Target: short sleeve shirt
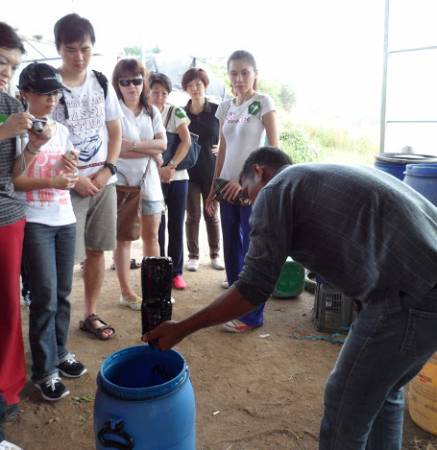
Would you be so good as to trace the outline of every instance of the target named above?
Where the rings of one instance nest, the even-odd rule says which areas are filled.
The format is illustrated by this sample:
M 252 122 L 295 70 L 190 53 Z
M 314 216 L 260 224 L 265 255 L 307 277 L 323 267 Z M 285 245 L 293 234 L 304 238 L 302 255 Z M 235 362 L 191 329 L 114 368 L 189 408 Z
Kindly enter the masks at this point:
M 250 154 L 264 144 L 266 135 L 262 117 L 267 113 L 274 111 L 274 105 L 272 99 L 268 95 L 256 94 L 240 105 L 236 105 L 235 99 L 226 100 L 220 104 L 217 110 L 216 115 L 223 127 L 222 129 L 226 144 L 226 154 L 220 177 L 229 180 L 238 180 L 241 171 L 245 161 Z
M 190 125 L 190 121 L 184 109 L 170 104 L 165 104 L 163 111 L 161 113 L 164 125 L 166 128 L 166 130 L 171 132 L 176 133 L 179 126 L 182 124 Z M 188 180 L 189 178 L 187 170 L 176 170 L 173 179 L 175 181 Z M 171 115 L 169 118 L 168 116 L 171 111 Z
M 120 119 L 123 115 L 113 87 L 108 82 L 107 98 L 93 71 L 88 71 L 85 82 L 81 86 L 69 87 L 71 93 L 64 91 L 64 101 L 59 102 L 52 115 L 53 119 L 65 125 L 68 129 L 74 146 L 80 152 L 78 168 L 81 176 L 88 176 L 100 170 L 102 163 L 106 162 L 108 151 L 108 136 L 106 122 Z M 112 176 L 107 183 L 115 183 L 116 177 Z M 66 108 L 68 112 L 67 118 Z
M 151 201 L 162 201 L 163 197 L 157 164 L 155 160 L 148 156 L 143 158 L 127 159 L 120 157 L 117 163 L 118 171 L 118 184 L 134 186 L 138 186 L 146 168 L 149 163 L 147 173 L 142 184 L 142 194 L 145 199 Z M 145 140 L 151 140 L 159 133 L 165 134 L 165 129 L 163 125 L 161 115 L 156 107 L 152 105 L 153 111 L 152 116 L 143 109 L 137 117 L 121 100 L 120 102 L 124 115 L 122 122 L 122 134 L 123 138 L 134 141 Z
M 49 188 L 44 188 L 25 192 L 17 191 L 17 195 L 25 204 L 25 212 L 27 222 L 39 223 L 50 226 L 61 226 L 75 223 L 76 221 L 71 202 L 70 191 L 61 189 Z M 24 173 L 26 176 L 37 179 L 44 179 L 59 175 L 64 168 L 62 159 L 62 155 L 74 148 L 69 136 L 68 129 L 61 124 L 57 123 L 55 133 L 49 141 L 41 147 L 41 151 L 32 161 Z M 21 140 L 21 152 L 23 151 L 28 139 L 26 134 Z
M 190 181 L 203 185 L 211 183 L 214 173 L 216 158 L 212 151 L 212 147 L 218 144 L 219 138 L 219 122 L 215 115 L 218 105 L 217 105 L 206 100 L 203 109 L 199 114 L 190 113 L 191 99 L 186 105 L 185 109 L 190 120 L 189 131 L 199 136 L 198 142 L 201 148 L 196 165 L 189 170 Z

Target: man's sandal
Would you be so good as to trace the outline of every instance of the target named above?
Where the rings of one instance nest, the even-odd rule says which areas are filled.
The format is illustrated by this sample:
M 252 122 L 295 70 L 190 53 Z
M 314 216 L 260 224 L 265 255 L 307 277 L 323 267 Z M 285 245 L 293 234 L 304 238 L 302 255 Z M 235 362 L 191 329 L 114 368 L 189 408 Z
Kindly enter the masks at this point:
M 79 322 L 79 326 L 80 330 L 93 334 L 97 338 L 101 340 L 108 340 L 116 335 L 115 329 L 110 326 L 97 315 L 95 314 L 91 314 L 84 320 Z M 97 328 L 93 327 L 93 323 L 97 321 L 101 322 L 103 325 Z M 113 332 L 109 335 L 105 335 L 104 332 L 107 330 L 111 330 Z

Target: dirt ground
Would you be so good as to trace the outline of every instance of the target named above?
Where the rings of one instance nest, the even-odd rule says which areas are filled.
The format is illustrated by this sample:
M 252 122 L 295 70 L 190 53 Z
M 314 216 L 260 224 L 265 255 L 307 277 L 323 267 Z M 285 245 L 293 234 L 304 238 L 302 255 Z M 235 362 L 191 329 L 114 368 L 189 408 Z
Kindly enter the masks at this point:
M 312 322 L 313 295 L 305 293 L 295 300 L 272 300 L 267 304 L 264 327 L 244 336 L 227 334 L 218 327 L 202 331 L 188 338 L 177 347 L 189 364 L 197 405 L 197 450 L 317 450 L 319 427 L 322 411 L 322 395 L 324 383 L 341 347 L 327 342 L 295 339 L 299 336 L 319 335 Z M 99 314 L 116 328 L 118 337 L 106 342 L 91 339 L 77 328 L 82 313 L 83 291 L 80 269 L 75 272 L 72 299 L 73 306 L 69 347 L 88 367 L 88 373 L 78 380 L 65 380 L 71 395 L 53 405 L 43 401 L 34 387 L 29 382 L 22 395 L 21 412 L 17 422 L 6 426 L 7 438 L 28 450 L 83 450 L 94 449 L 93 416 L 93 403 L 96 387 L 96 376 L 103 359 L 116 350 L 139 343 L 140 327 L 140 313 L 117 306 L 119 291 L 115 271 L 109 269 L 110 259 L 108 254 L 105 284 L 99 306 Z M 176 300 L 173 317 L 179 319 L 207 304 L 222 291 L 220 285 L 224 278 L 224 272 L 215 271 L 207 263 L 207 258 L 203 258 L 200 270 L 196 273 L 184 273 L 189 289 L 174 293 Z M 404 450 L 437 450 L 437 439 L 415 426 L 406 412 L 404 439 Z M 134 284 L 140 293 L 140 270 L 131 273 Z M 27 311 L 23 309 L 23 331 L 27 342 Z M 26 341 L 26 360 L 30 365 L 30 352 Z M 135 253 L 139 256 L 139 244 L 135 243 Z

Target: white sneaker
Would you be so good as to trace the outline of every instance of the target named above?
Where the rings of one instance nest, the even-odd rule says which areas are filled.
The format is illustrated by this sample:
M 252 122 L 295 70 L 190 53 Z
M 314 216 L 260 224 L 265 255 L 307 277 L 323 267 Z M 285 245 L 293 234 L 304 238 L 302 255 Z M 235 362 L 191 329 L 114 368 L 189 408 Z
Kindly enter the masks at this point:
M 226 278 L 221 284 L 221 286 L 223 289 L 227 289 L 229 288 L 229 284 Z
M 233 333 L 244 333 L 253 330 L 258 327 L 253 327 L 246 324 L 237 319 L 226 322 L 223 326 L 223 329 L 228 332 Z
M 187 270 L 190 271 L 194 272 L 198 270 L 199 268 L 199 259 L 189 259 L 187 263 Z
M 0 450 L 23 450 L 22 448 L 8 441 L 4 440 L 1 442 L 0 443 Z
M 142 298 L 135 294 L 134 297 L 130 298 L 127 296 L 120 295 L 119 305 L 122 306 L 127 307 L 135 311 L 139 311 L 141 310 Z
M 214 269 L 219 270 L 224 270 L 225 268 L 224 264 L 222 263 L 218 257 L 214 258 L 211 258 L 211 265 Z

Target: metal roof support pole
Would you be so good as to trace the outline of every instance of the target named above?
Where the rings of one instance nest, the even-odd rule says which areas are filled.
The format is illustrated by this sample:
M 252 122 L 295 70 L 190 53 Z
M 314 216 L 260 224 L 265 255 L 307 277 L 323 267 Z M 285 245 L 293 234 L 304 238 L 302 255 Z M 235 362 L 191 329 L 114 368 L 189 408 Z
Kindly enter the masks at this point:
M 387 77 L 388 55 L 388 47 L 389 25 L 389 6 L 390 0 L 385 0 L 385 14 L 384 33 L 383 66 L 382 88 L 381 93 L 381 102 L 380 125 L 380 153 L 384 153 L 385 143 L 386 114 L 387 88 Z

